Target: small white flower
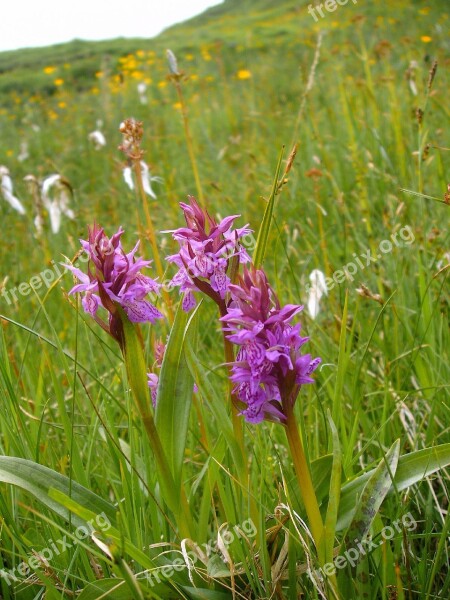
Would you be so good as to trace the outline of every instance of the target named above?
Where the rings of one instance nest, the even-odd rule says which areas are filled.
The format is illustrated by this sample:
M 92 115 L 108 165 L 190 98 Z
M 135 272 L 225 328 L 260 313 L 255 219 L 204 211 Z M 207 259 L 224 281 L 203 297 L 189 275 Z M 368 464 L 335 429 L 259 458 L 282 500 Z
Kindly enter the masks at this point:
M 61 220 L 62 213 L 70 219 L 74 219 L 76 214 L 68 207 L 73 195 L 73 191 L 68 181 L 59 174 L 53 174 L 44 179 L 42 186 L 42 201 L 49 214 L 52 232 L 55 234 L 59 232 Z
M 137 85 L 137 90 L 141 104 L 147 104 L 148 100 L 147 95 L 146 97 L 147 85 L 145 82 L 139 82 Z
M 28 145 L 27 141 L 23 140 L 20 145 L 20 152 L 17 158 L 19 162 L 23 162 L 29 158 L 29 154 Z
M 30 192 L 32 196 L 36 214 L 34 219 L 34 223 L 36 230 L 35 236 L 38 238 L 42 235 L 43 231 L 44 220 L 43 215 L 43 209 L 42 200 L 40 194 L 39 183 L 37 179 L 34 175 L 30 174 L 26 176 L 25 175 L 24 179 Z
M 409 85 L 410 89 L 414 96 L 417 96 L 418 93 L 415 81 L 413 79 L 409 79 Z
M 140 161 L 143 188 L 145 193 L 154 199 L 158 198 L 151 187 L 151 182 L 163 183 L 163 179 L 157 176 L 152 177 L 150 173 L 149 169 L 147 165 L 144 161 Z M 130 189 L 134 190 L 135 186 L 133 178 L 133 174 L 131 166 L 126 166 L 123 170 L 123 177 L 125 182 Z
M 12 208 L 22 215 L 25 215 L 25 210 L 22 204 L 18 198 L 13 194 L 13 185 L 12 180 L 10 176 L 9 169 L 5 166 L 0 166 L 0 186 L 1 192 L 5 200 L 9 203 Z
M 308 311 L 311 317 L 314 319 L 316 318 L 319 312 L 319 306 L 320 300 L 323 295 L 327 295 L 328 292 L 325 279 L 325 276 L 322 271 L 315 269 L 311 273 L 309 278 L 312 284 L 309 287 L 309 294 L 307 304 Z
M 104 134 L 99 130 L 95 130 L 88 134 L 88 138 L 90 142 L 92 142 L 93 145 L 96 150 L 100 150 L 102 147 L 106 146 L 106 140 Z

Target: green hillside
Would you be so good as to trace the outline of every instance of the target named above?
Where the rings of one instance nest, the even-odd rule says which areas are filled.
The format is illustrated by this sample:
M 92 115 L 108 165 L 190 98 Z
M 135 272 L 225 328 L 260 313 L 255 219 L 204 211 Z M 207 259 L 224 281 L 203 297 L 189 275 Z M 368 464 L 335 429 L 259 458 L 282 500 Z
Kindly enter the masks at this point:
M 115 73 L 117 69 L 117 60 L 138 49 L 160 51 L 169 43 L 178 51 L 196 48 L 199 43 L 213 43 L 219 40 L 225 40 L 229 43 L 238 43 L 242 27 L 249 28 L 269 19 L 274 19 L 273 34 L 295 33 L 284 29 L 276 31 L 276 20 L 285 16 L 287 10 L 299 14 L 298 4 L 294 2 L 282 2 L 273 7 L 271 2 L 237 2 L 227 0 L 186 22 L 170 28 L 154 39 L 120 39 L 97 42 L 77 40 L 44 48 L 32 48 L 0 53 L 0 92 L 39 92 L 51 94 L 57 90 L 50 80 L 42 75 L 42 70 L 50 63 L 62 69 L 69 64 L 71 82 L 76 90 L 84 90 L 94 80 L 95 74 L 106 62 Z

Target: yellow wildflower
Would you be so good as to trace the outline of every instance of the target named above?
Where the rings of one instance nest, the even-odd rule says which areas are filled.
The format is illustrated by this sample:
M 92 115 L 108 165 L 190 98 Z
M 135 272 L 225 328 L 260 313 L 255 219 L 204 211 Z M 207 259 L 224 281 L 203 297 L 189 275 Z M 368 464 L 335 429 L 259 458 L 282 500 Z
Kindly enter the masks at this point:
M 252 76 L 252 75 L 250 71 L 246 69 L 240 69 L 237 73 L 237 78 L 241 80 L 246 80 L 251 78 Z
M 64 84 L 64 80 L 62 78 L 59 78 L 55 79 L 53 83 L 54 83 L 55 86 L 59 87 L 63 85 Z
M 56 67 L 54 66 L 48 66 L 44 68 L 43 71 L 46 74 L 51 74 L 56 71 Z
M 424 36 L 420 36 L 422 37 L 420 38 L 422 42 L 426 43 L 430 43 L 432 40 L 433 39 L 429 36 L 425 35 Z

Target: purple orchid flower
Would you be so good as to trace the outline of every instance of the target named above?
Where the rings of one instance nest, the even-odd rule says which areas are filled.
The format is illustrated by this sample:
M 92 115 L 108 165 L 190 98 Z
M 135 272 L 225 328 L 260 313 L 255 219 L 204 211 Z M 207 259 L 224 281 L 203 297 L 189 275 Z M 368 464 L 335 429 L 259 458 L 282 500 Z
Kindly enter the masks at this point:
M 129 252 L 125 254 L 121 244 L 121 238 L 124 232 L 121 227 L 110 239 L 106 236 L 103 229 L 94 224 L 88 231 L 88 240 L 80 240 L 82 246 L 89 258 L 87 274 L 72 265 L 65 265 L 81 281 L 70 290 L 70 294 L 80 292 L 85 293 L 82 302 L 84 310 L 88 313 L 109 333 L 122 344 L 121 321 L 118 311 L 118 305 L 122 308 L 129 320 L 136 323 L 143 322 L 154 322 L 164 316 L 145 298 L 150 292 L 159 294 L 160 285 L 154 280 L 140 272 L 144 268 L 148 267 L 152 262 L 135 257 L 139 243 Z M 105 323 L 97 314 L 99 307 L 105 308 L 109 313 L 109 324 Z
M 261 270 L 244 268 L 244 273 L 239 279 L 239 285 L 228 285 L 232 300 L 226 314 L 221 319 L 229 340 L 240 347 L 231 369 L 231 379 L 235 384 L 234 393 L 245 408 L 241 411 L 247 422 L 256 423 L 266 420 L 284 423 L 286 418 L 283 412 L 283 402 L 294 404 L 302 384 L 315 382 L 310 376 L 320 363 L 320 358 L 312 359 L 311 354 L 301 354 L 301 348 L 310 338 L 300 336 L 300 324 L 291 325 L 292 318 L 304 308 L 298 305 L 288 305 L 281 307 L 278 298 L 268 282 L 265 273 Z
M 244 236 L 252 232 L 247 226 L 233 230 L 233 222 L 239 215 L 228 216 L 218 223 L 205 211 L 200 208 L 194 197 L 189 196 L 189 204 L 179 203 L 185 216 L 187 226 L 170 232 L 180 245 L 180 252 L 166 258 L 180 269 L 171 281 L 171 286 L 177 286 L 184 295 L 182 307 L 187 312 L 197 305 L 193 292 L 199 290 L 208 295 L 219 304 L 223 301 L 231 282 L 228 274 L 230 262 L 233 258 L 240 263 L 250 262 L 250 257 L 239 241 Z

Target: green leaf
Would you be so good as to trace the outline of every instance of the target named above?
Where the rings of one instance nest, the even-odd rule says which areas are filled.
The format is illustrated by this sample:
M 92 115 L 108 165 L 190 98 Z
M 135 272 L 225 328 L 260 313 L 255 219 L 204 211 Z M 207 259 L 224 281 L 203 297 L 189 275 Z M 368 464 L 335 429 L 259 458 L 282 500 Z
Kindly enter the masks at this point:
M 156 412 L 156 425 L 177 489 L 181 486 L 181 473 L 185 450 L 193 391 L 194 381 L 186 362 L 184 350 L 184 343 L 186 332 L 196 313 L 190 317 L 188 322 L 189 315 L 183 311 L 180 302 L 171 331 L 165 352 L 159 379 Z
M 120 307 L 116 307 L 121 317 L 124 338 L 123 351 L 128 380 L 130 386 L 142 417 L 153 420 L 150 405 L 150 393 L 147 381 L 147 371 L 141 338 L 140 337 L 136 325 L 130 321 L 124 311 Z
M 231 575 L 230 570 L 226 563 L 221 559 L 219 555 L 213 554 L 209 559 L 207 565 L 207 570 L 208 576 L 213 578 L 228 577 Z
M 310 466 L 311 476 L 316 494 L 319 504 L 321 503 L 322 499 L 326 497 L 329 491 L 333 460 L 333 454 L 328 454 L 312 461 L 311 460 Z
M 400 457 L 394 479 L 395 487 L 397 491 L 401 491 L 420 481 L 435 472 L 450 465 L 450 443 L 414 452 L 404 456 Z M 350 523 L 355 512 L 357 498 L 375 470 L 371 470 L 348 483 L 343 486 L 341 493 L 341 497 L 337 527 L 338 531 L 346 528 Z
M 344 543 L 347 547 L 352 547 L 356 539 L 361 540 L 366 536 L 369 531 L 373 520 L 379 511 L 380 507 L 390 488 L 397 469 L 400 447 L 400 441 L 397 439 L 372 473 L 364 487 L 358 500 L 352 521 L 345 536 Z
M 83 486 L 65 476 L 58 473 L 46 467 L 25 459 L 14 457 L 0 456 L 0 481 L 20 487 L 30 493 L 37 499 L 57 514 L 65 519 L 69 519 L 69 510 L 54 499 L 51 494 L 53 490 L 57 490 L 72 498 L 74 502 L 84 507 L 95 514 L 105 513 L 111 522 L 115 521 L 115 510 L 114 506 Z M 86 521 L 77 521 L 75 516 L 74 524 L 79 525 Z
M 77 527 L 86 524 L 90 519 L 95 520 L 98 515 L 105 514 L 112 525 L 106 530 L 107 537 L 115 541 L 116 546 L 121 546 L 133 559 L 146 568 L 151 568 L 155 566 L 155 561 L 125 538 L 114 526 L 116 519 L 115 507 L 84 487 L 68 478 L 32 461 L 14 457 L 0 456 L 0 481 L 17 486 L 32 494 L 35 498 L 67 521 L 70 517 L 73 525 Z
M 97 600 L 103 597 L 109 600 L 130 600 L 130 592 L 123 580 L 116 578 L 108 578 L 110 579 L 105 579 L 94 582 L 88 585 L 78 597 L 78 600 Z
M 253 263 L 256 268 L 261 268 L 264 259 L 274 210 L 275 198 L 277 193 L 284 147 L 280 154 L 276 170 L 271 193 L 267 204 L 265 210 L 262 222 L 259 230 L 256 244 L 253 256 Z
M 187 363 L 195 379 L 203 398 L 205 399 L 218 424 L 220 422 L 220 430 L 227 442 L 232 456 L 239 473 L 243 469 L 243 458 L 234 434 L 231 419 L 227 411 L 226 401 L 217 394 L 212 385 L 205 370 L 196 355 L 189 341 L 187 341 L 185 350 Z
M 122 321 L 124 341 L 123 346 L 123 351 L 127 373 L 129 383 L 150 443 L 155 458 L 158 477 L 164 500 L 173 512 L 181 531 L 187 536 L 191 520 L 187 514 L 181 516 L 179 504 L 183 504 L 183 512 L 187 509 L 181 487 L 181 477 L 179 477 L 176 485 L 172 473 L 173 461 L 169 464 L 168 455 L 173 458 L 175 450 L 168 443 L 167 434 L 164 440 L 164 446 L 158 432 L 150 403 L 150 392 L 147 384 L 146 367 L 141 339 L 137 327 L 128 318 L 121 307 L 117 306 Z M 163 427 L 163 436 L 168 430 L 168 424 Z M 175 402 L 176 394 L 174 389 L 173 403 Z M 174 351 L 169 348 L 169 356 Z
M 181 587 L 189 596 L 193 600 L 230 600 L 230 594 L 207 589 L 197 588 L 186 586 Z
M 328 419 L 332 435 L 333 449 L 333 460 L 330 481 L 330 489 L 326 517 L 324 527 L 325 562 L 331 562 L 333 558 L 334 539 L 339 505 L 341 489 L 342 461 L 342 453 L 340 445 L 338 431 L 331 417 L 330 413 L 328 413 Z
M 117 578 L 108 578 L 93 582 L 86 586 L 78 597 L 78 600 L 98 600 L 102 599 L 107 600 L 130 600 L 130 591 L 124 580 Z M 147 598 L 153 598 L 158 600 L 163 597 L 155 593 L 155 589 L 146 590 Z M 156 584 L 156 589 L 163 587 L 161 586 Z M 166 590 L 168 589 L 164 586 Z
M 153 567 L 155 563 L 152 558 L 148 556 L 145 552 L 138 548 L 123 535 L 124 534 L 112 525 L 103 532 L 108 539 L 108 551 L 110 556 L 111 554 L 117 563 L 122 559 L 122 550 L 128 553 L 138 563 L 148 568 Z M 92 511 L 77 503 L 71 498 L 59 490 L 50 489 L 49 493 L 50 497 L 57 501 L 61 505 L 67 508 L 72 513 L 86 522 L 95 520 L 96 516 Z

